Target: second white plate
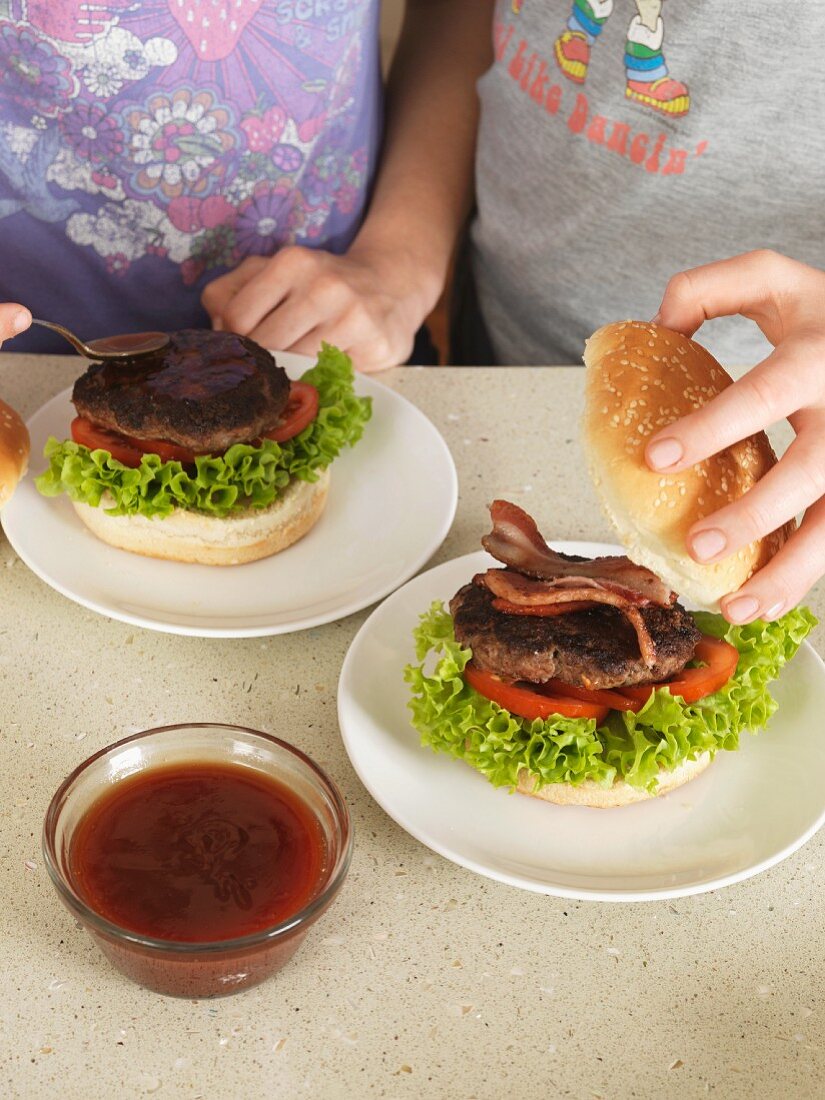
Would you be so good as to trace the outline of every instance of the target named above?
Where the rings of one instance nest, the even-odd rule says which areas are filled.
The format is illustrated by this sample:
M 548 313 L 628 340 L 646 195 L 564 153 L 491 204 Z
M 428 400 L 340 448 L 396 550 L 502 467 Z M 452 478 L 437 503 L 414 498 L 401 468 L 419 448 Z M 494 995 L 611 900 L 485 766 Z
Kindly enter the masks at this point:
M 496 563 L 481 551 L 440 565 L 410 581 L 375 610 L 351 644 L 339 682 L 339 719 L 349 757 L 367 789 L 390 816 L 418 840 L 450 860 L 493 879 L 538 892 L 576 899 L 635 901 L 670 898 L 707 891 L 745 879 L 779 862 L 807 841 L 825 821 L 825 728 L 825 666 L 811 647 L 805 644 L 772 688 L 780 706 L 768 729 L 757 736 L 744 735 L 738 752 L 720 752 L 704 775 L 667 796 L 613 811 L 553 805 L 492 787 L 483 776 L 461 761 L 422 748 L 406 707 L 410 689 L 402 680 L 403 667 L 414 660 L 412 629 L 433 600 L 446 601 L 476 573 Z M 553 543 L 561 551 L 589 556 L 617 552 L 617 548 L 591 543 Z
M 452 523 L 457 503 L 457 478 L 454 463 L 443 437 L 421 411 L 389 388 L 364 376 L 356 377 L 356 392 L 373 398 L 373 415 L 360 442 L 334 460 L 328 505 L 318 524 L 301 541 L 273 557 L 238 567 L 212 567 L 161 561 L 121 551 L 98 541 L 79 520 L 66 496 L 50 500 L 37 493 L 33 477 L 43 470 L 42 448 L 50 434 L 65 439 L 74 412 L 69 389 L 52 399 L 30 419 L 31 470 L 2 514 L 3 527 L 14 550 L 39 577 L 64 595 L 90 609 L 142 627 L 178 634 L 225 637 L 249 637 L 291 632 L 336 620 L 379 600 L 420 569 L 443 541 Z M 311 363 L 296 356 L 277 356 L 295 378 Z

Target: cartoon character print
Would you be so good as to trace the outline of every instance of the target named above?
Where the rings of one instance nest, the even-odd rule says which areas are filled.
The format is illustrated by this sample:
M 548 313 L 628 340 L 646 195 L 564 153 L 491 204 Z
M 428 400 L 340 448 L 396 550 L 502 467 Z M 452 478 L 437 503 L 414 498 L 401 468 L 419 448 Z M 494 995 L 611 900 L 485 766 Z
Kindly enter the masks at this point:
M 689 88 L 682 82 L 670 76 L 663 52 L 664 26 L 662 11 L 664 0 L 634 0 L 636 11 L 632 18 L 627 32 L 625 48 L 626 98 L 671 118 L 683 117 L 690 109 Z M 572 82 L 581 84 L 585 82 L 593 47 L 614 9 L 614 0 L 573 0 L 572 9 L 566 27 L 554 42 L 554 55 L 561 72 Z M 522 11 L 524 0 L 512 0 L 514 14 Z
M 271 254 L 284 244 L 322 239 L 330 222 L 363 206 L 368 173 L 366 148 L 358 145 L 353 105 L 361 73 L 363 27 L 369 7 L 367 0 L 341 0 L 321 8 L 322 16 L 306 18 L 290 3 L 253 0 L 0 0 L 0 219 L 22 210 L 44 221 L 63 224 L 73 243 L 95 250 L 112 274 L 123 275 L 144 256 L 167 257 L 180 265 L 183 281 L 190 285 L 215 268 L 231 266 L 249 254 Z

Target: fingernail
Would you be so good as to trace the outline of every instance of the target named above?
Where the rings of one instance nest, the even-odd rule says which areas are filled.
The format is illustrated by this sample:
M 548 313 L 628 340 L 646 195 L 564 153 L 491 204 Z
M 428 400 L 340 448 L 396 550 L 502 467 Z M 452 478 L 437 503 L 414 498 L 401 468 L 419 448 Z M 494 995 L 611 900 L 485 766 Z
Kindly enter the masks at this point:
M 648 447 L 646 453 L 648 464 L 658 470 L 665 469 L 678 463 L 683 456 L 684 452 L 682 445 L 676 438 L 666 438 L 651 443 Z
M 700 531 L 691 538 L 691 549 L 694 557 L 700 561 L 707 561 L 715 557 L 723 551 L 728 543 L 726 537 L 720 529 L 711 528 Z
M 661 313 L 657 312 L 655 316 L 651 320 L 651 324 L 661 324 Z
M 759 609 L 759 603 L 756 598 L 749 596 L 742 596 L 726 604 L 725 609 L 725 614 L 729 620 L 738 623 L 744 623 L 756 617 Z
M 11 320 L 11 327 L 15 336 L 28 328 L 31 322 L 31 315 L 29 311 L 22 309 L 15 312 Z
M 763 619 L 770 621 L 779 617 L 784 609 L 784 601 L 779 601 L 766 611 L 762 616 Z
M 223 331 L 223 323 L 221 317 L 215 317 L 212 322 L 214 332 L 215 331 Z

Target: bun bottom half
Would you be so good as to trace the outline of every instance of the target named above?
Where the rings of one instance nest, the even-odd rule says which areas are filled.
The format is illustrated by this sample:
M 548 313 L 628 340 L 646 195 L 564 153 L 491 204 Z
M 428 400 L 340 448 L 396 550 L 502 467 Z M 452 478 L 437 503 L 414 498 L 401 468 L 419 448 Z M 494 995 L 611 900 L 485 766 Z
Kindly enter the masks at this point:
M 141 555 L 180 562 L 213 565 L 233 565 L 249 563 L 278 553 L 302 538 L 318 522 L 326 503 L 331 473 L 326 468 L 315 483 L 294 479 L 276 501 L 266 509 L 247 511 L 238 515 L 220 518 L 180 509 L 165 517 L 149 517 L 138 515 L 112 516 L 105 511 L 107 504 L 105 496 L 98 507 L 72 502 L 77 514 L 93 534 L 109 545 Z
M 661 772 L 655 793 L 634 787 L 622 780 L 616 781 L 611 788 L 604 788 L 592 781 L 587 781 L 577 786 L 562 783 L 545 785 L 538 790 L 534 790 L 534 780 L 526 770 L 520 771 L 517 790 L 521 793 L 560 805 L 577 805 L 598 808 L 613 808 L 633 804 L 663 795 L 685 784 L 700 775 L 711 763 L 711 755 L 706 752 L 695 759 L 686 761 L 671 772 Z
M 18 483 L 27 471 L 30 451 L 30 440 L 27 428 L 19 414 L 0 399 L 0 507 L 6 504 L 11 497 Z

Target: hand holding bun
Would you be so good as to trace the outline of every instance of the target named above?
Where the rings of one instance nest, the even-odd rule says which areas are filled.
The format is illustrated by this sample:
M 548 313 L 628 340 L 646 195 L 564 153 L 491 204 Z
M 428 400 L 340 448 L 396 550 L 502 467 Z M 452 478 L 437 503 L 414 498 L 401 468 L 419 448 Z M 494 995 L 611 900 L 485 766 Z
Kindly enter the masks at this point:
M 603 326 L 588 340 L 584 357 L 587 368 L 584 432 L 593 481 L 631 559 L 659 575 L 674 591 L 702 607 L 718 609 L 721 598 L 740 587 L 779 550 L 793 529 L 792 521 L 711 564 L 698 563 L 688 552 L 688 535 L 696 523 L 742 498 L 777 461 L 763 431 L 740 441 L 680 472 L 650 470 L 644 454 L 652 435 L 706 405 L 733 384 L 730 378 L 709 352 L 689 338 L 651 323 L 629 321 Z
M 797 436 L 780 460 L 751 491 L 694 524 L 688 534 L 693 560 L 714 563 L 781 528 L 804 510 L 804 519 L 780 551 L 735 594 L 723 599 L 723 612 L 732 622 L 748 622 L 756 618 L 775 619 L 801 601 L 810 587 L 825 573 L 825 273 L 770 251 L 762 250 L 682 272 L 669 281 L 657 321 L 690 337 L 705 319 L 738 313 L 755 322 L 775 348 L 771 354 L 715 399 L 656 435 L 647 447 L 647 462 L 664 475 L 684 470 L 722 449 L 786 417 Z
M 0 399 L 0 509 L 9 500 L 19 481 L 27 472 L 30 449 L 29 435 L 25 424 L 17 412 Z

